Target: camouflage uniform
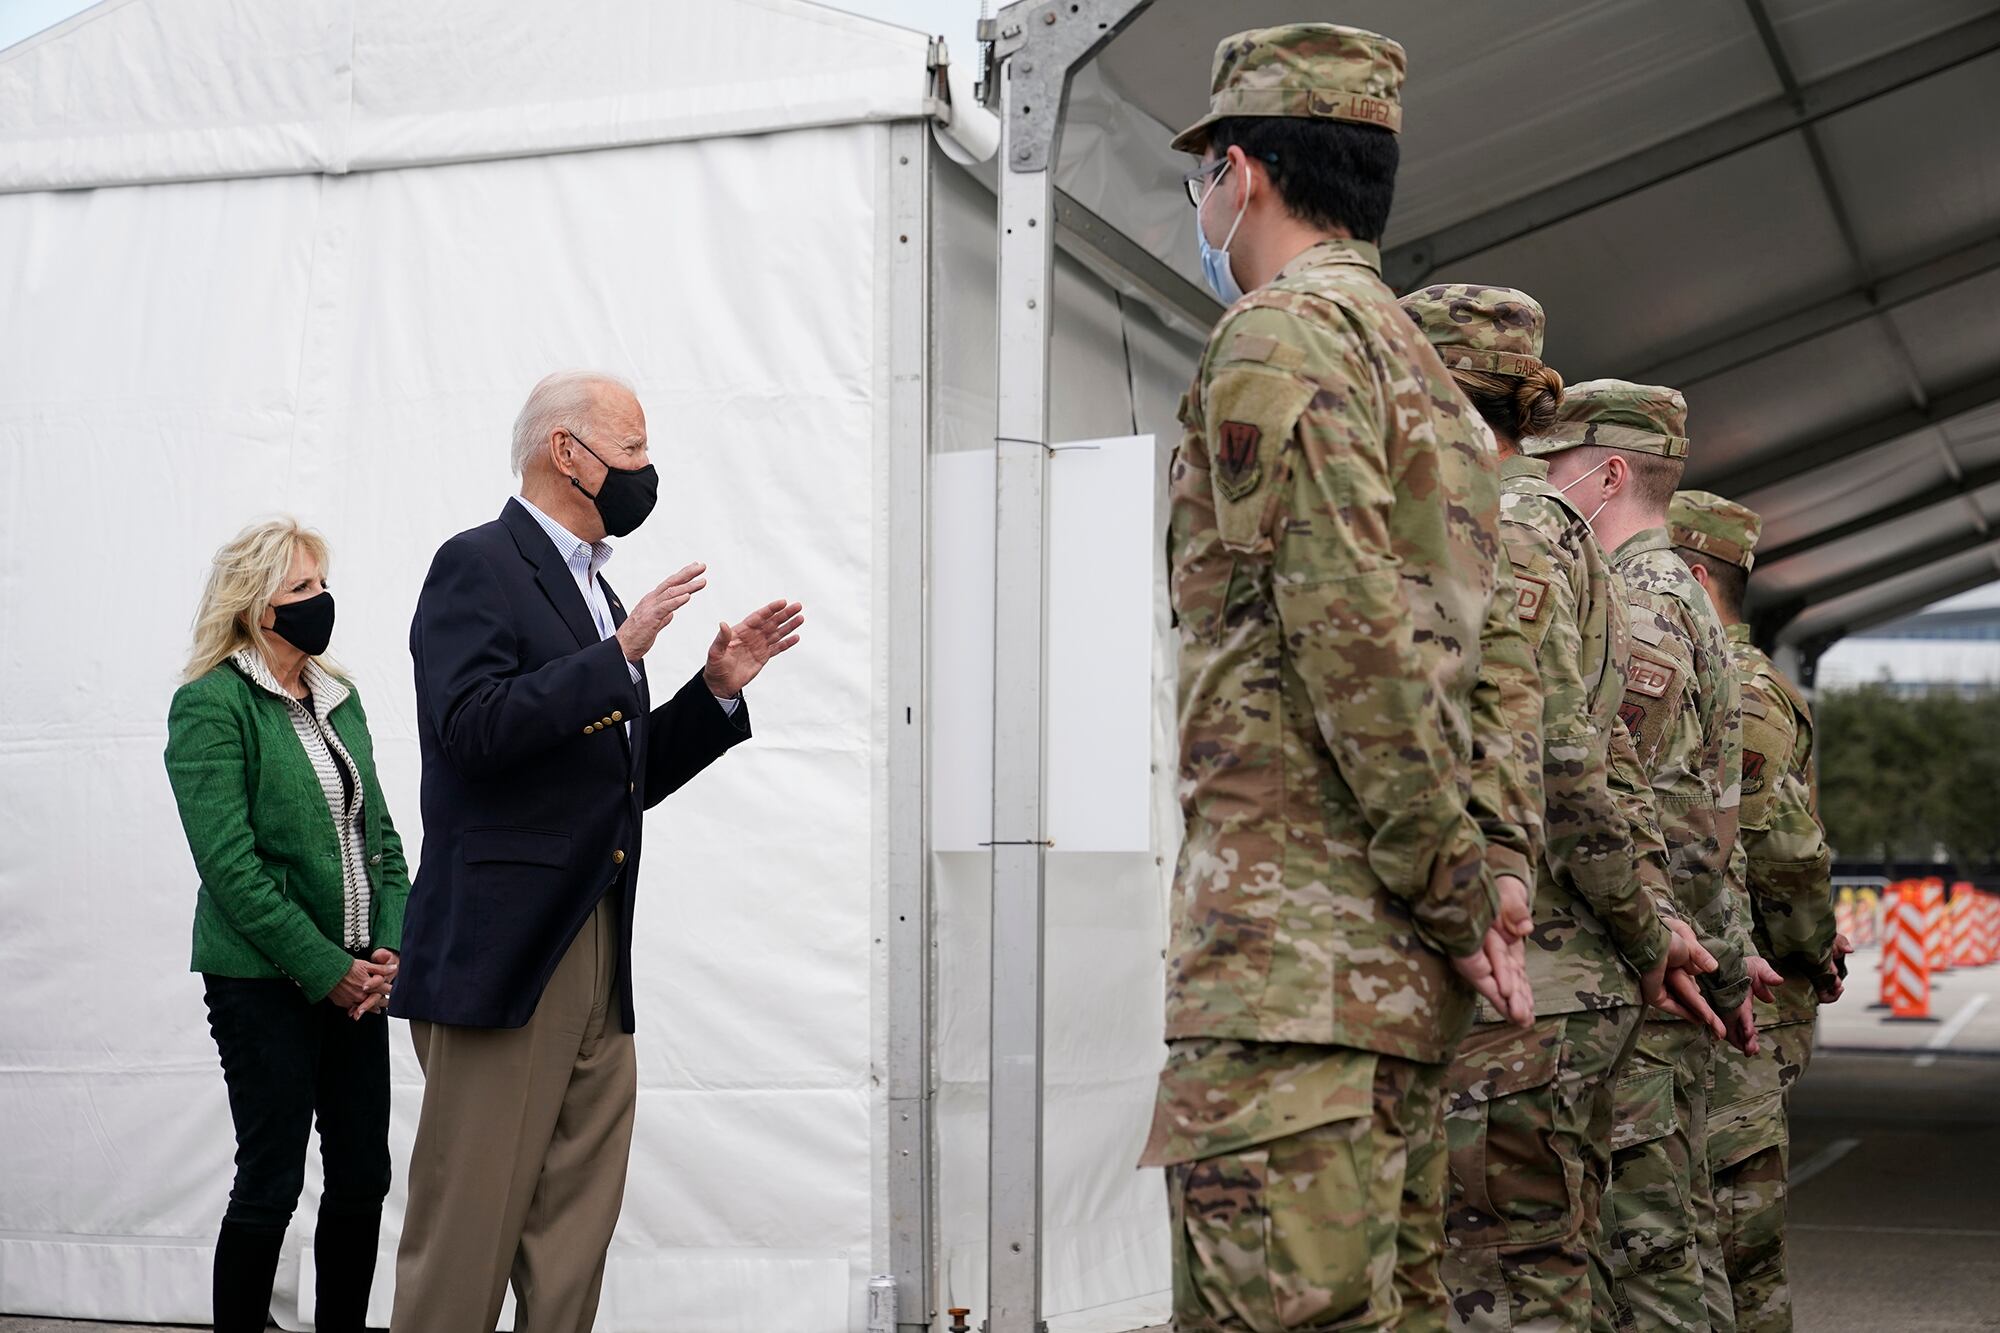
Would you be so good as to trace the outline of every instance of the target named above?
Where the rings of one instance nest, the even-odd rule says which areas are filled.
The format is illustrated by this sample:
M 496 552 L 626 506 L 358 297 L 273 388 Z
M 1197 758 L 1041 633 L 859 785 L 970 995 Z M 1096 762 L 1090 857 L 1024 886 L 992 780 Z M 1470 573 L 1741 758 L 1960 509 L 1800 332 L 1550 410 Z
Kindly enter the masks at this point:
M 1724 874 L 1735 834 L 1740 779 L 1739 696 L 1721 625 L 1660 526 L 1632 535 L 1611 557 L 1626 588 L 1632 642 L 1620 715 L 1635 747 L 1630 760 L 1647 785 L 1676 905 L 1723 964 L 1703 983 L 1718 1010 L 1739 1006 L 1749 986 L 1743 960 L 1748 934 Z M 1683 1021 L 1656 1015 L 1643 1023 L 1636 1053 L 1617 1081 L 1612 1176 L 1602 1209 L 1620 1321 L 1640 1327 L 1709 1330 L 1712 1322 L 1704 1304 L 1702 1252 L 1713 1252 L 1715 1272 L 1722 1269 L 1706 1161 L 1706 1094 L 1712 1050 L 1705 1030 Z M 1538 456 L 1586 444 L 1671 458 L 1686 457 L 1685 402 L 1674 390 L 1603 380 L 1574 386 L 1566 396 L 1558 426 L 1526 447 Z
M 1613 1073 L 1636 1038 L 1639 1022 L 1637 974 L 1651 969 L 1667 952 L 1669 934 L 1637 872 L 1631 831 L 1609 788 L 1608 750 L 1618 722 L 1629 645 L 1623 592 L 1581 512 L 1547 481 L 1547 463 L 1517 454 L 1503 463 L 1502 536 L 1516 579 L 1518 617 L 1535 646 L 1541 687 L 1545 850 L 1533 880 L 1535 930 L 1526 948 L 1537 1022 L 1524 1032 L 1484 1007 L 1448 1074 L 1446 1125 L 1452 1163 L 1444 1276 L 1456 1328 L 1584 1330 L 1591 1326 L 1594 1286 L 1608 1288 L 1598 1208 L 1610 1163 Z M 1510 289 L 1445 284 L 1402 299 L 1448 368 L 1524 377 L 1539 368 L 1544 316 L 1532 298 Z
M 1743 787 L 1741 834 L 1731 865 L 1734 880 L 1748 885 L 1754 947 L 1787 975 L 1773 1004 L 1756 1003 L 1761 1051 L 1752 1058 L 1724 1048 L 1716 1057 L 1709 1120 L 1709 1152 L 1727 1277 L 1737 1333 L 1784 1333 L 1793 1326 L 1784 1259 L 1788 1155 L 1787 1094 L 1810 1060 L 1818 985 L 1834 976 L 1830 859 L 1817 816 L 1810 766 L 1812 721 L 1805 700 L 1751 641 L 1749 626 L 1737 621 L 1725 629 L 1743 696 Z M 1755 513 L 1709 492 L 1678 493 L 1670 511 L 1670 534 L 1675 545 L 1750 569 L 1762 523 Z
M 1446 958 L 1477 952 L 1496 908 L 1472 791 L 1477 638 L 1492 606 L 1499 549 L 1493 442 L 1380 280 L 1375 246 L 1326 239 L 1229 309 L 1213 333 L 1182 411 L 1185 434 L 1173 467 L 1169 565 L 1180 634 L 1180 788 L 1186 830 L 1177 871 L 1165 1013 L 1169 1049 L 1144 1162 L 1165 1166 L 1175 1229 L 1176 1326 L 1183 1330 L 1441 1328 L 1444 1169 L 1440 1101 L 1445 1062 L 1472 1018 L 1472 996 Z M 1382 123 L 1398 92 L 1404 57 L 1392 41 L 1350 29 L 1303 24 L 1230 38 L 1217 51 L 1214 113 L 1322 115 Z M 1205 120 L 1176 144 L 1198 149 Z

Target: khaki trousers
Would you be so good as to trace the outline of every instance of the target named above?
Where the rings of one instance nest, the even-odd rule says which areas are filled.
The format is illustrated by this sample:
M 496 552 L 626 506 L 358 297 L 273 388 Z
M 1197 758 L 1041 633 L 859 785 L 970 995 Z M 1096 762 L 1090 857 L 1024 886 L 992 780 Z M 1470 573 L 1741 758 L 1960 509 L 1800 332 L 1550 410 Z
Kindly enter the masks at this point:
M 617 908 L 608 894 L 561 959 L 530 1021 L 521 1029 L 482 1029 L 416 1022 L 410 1026 L 426 1085 L 409 1172 L 409 1203 L 397 1259 L 394 1333 L 493 1333 L 510 1278 L 517 1298 L 517 1333 L 589 1333 L 598 1306 L 607 1249 L 621 1207 L 635 1113 L 636 1071 L 633 1038 L 620 1030 L 615 994 Z

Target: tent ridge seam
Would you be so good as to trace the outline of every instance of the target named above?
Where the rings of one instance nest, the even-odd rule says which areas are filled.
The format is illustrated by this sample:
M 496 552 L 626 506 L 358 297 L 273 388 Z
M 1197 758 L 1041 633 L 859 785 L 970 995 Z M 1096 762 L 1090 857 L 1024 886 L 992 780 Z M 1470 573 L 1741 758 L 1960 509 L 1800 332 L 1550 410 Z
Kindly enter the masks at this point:
M 67 192 L 92 189 L 309 176 L 335 176 L 547 157 L 719 139 L 759 137 L 793 131 L 935 120 L 930 99 L 913 99 L 909 104 L 835 113 L 834 109 L 803 119 L 750 121 L 720 128 L 691 127 L 679 132 L 662 131 L 609 142 L 535 145 L 401 158 L 378 157 L 328 149 L 314 155 L 314 160 L 283 165 L 252 165 L 239 170 L 86 174 L 58 181 L 32 175 L 15 181 L 0 176 L 0 195 Z

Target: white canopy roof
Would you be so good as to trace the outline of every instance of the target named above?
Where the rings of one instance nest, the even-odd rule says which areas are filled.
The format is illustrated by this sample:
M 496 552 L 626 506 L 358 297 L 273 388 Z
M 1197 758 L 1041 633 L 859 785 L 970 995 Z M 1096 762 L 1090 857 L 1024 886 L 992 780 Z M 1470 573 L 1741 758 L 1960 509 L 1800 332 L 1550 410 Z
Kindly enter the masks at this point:
M 715 0 L 655 7 L 618 0 L 485 0 L 416 4 L 401 0 L 179 0 L 171 5 L 108 0 L 0 55 L 0 192 L 314 172 L 342 173 L 388 167 L 510 157 L 925 115 L 928 41 L 925 35 L 799 0 Z

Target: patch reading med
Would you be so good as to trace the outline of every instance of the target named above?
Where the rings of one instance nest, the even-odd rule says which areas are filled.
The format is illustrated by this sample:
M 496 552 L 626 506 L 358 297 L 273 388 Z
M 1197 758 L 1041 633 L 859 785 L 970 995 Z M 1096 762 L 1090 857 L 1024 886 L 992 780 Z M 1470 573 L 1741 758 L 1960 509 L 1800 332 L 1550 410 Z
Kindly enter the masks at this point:
M 1657 699 L 1664 699 L 1672 689 L 1678 674 L 1678 669 L 1674 664 L 1635 650 L 1629 660 L 1627 690 Z
M 1515 575 L 1517 583 L 1517 616 L 1524 623 L 1535 622 L 1546 604 L 1550 586 L 1547 580 L 1517 571 Z

